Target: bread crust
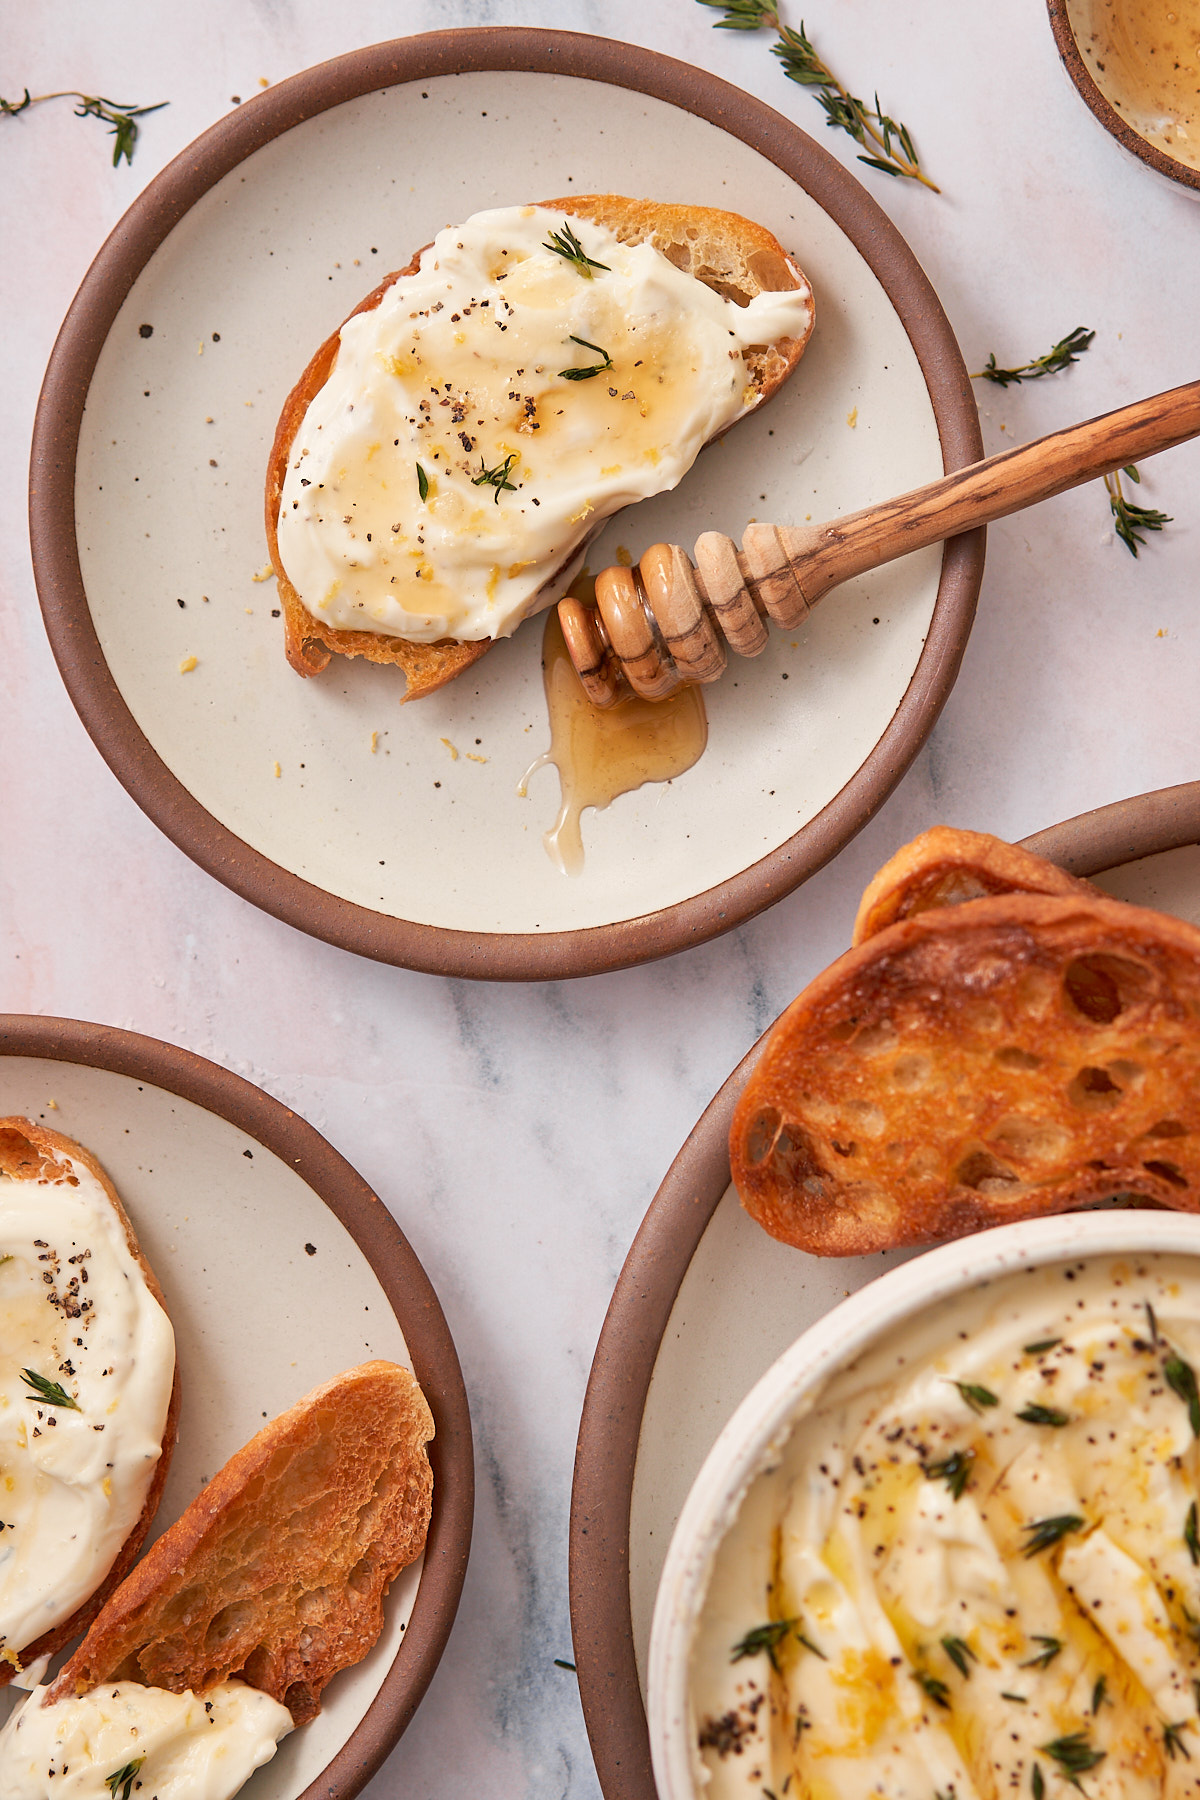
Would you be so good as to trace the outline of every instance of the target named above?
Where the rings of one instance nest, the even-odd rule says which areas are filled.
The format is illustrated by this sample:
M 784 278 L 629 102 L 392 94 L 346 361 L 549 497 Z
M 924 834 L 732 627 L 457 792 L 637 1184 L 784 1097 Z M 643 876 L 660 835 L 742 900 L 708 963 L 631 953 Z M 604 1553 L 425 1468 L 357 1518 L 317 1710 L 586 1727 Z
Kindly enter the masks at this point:
M 852 944 L 857 946 L 888 926 L 933 908 L 953 905 L 999 893 L 1024 892 L 1100 898 L 1100 891 L 1091 883 L 1072 876 L 1044 858 L 988 834 L 935 825 L 903 847 L 880 869 L 863 893 L 853 929 Z
M 399 1365 L 375 1360 L 338 1375 L 279 1416 L 232 1457 L 124 1581 L 49 1690 L 46 1703 L 87 1692 L 104 1681 L 131 1680 L 177 1692 L 204 1692 L 228 1678 L 238 1677 L 287 1706 L 297 1726 L 316 1715 L 327 1680 L 365 1655 L 383 1630 L 383 1599 L 392 1579 L 424 1549 L 431 1510 L 432 1474 L 425 1446 L 435 1433 L 432 1416 L 415 1378 Z
M 149 1289 L 169 1319 L 170 1315 L 162 1289 L 138 1242 L 134 1229 L 116 1190 L 101 1164 L 86 1148 L 67 1137 L 17 1115 L 0 1119 L 0 1173 L 18 1180 L 68 1180 L 67 1160 L 83 1165 L 101 1185 L 122 1226 L 129 1250 L 138 1264 Z M 103 1581 L 73 1615 L 20 1650 L 21 1664 L 26 1667 L 44 1655 L 51 1656 L 88 1628 L 134 1563 L 156 1513 L 166 1483 L 177 1438 L 181 1391 L 177 1357 L 161 1450 L 141 1514 L 128 1535 Z M 0 1687 L 7 1684 L 19 1671 L 7 1663 L 0 1663 Z
M 777 1022 L 735 1111 L 730 1140 L 731 1169 L 744 1206 L 774 1237 L 816 1254 L 851 1255 L 950 1238 L 1003 1222 L 1090 1205 L 1121 1194 L 1183 1211 L 1200 1211 L 1200 930 L 1165 915 L 1091 895 L 1011 894 L 930 910 L 879 931 L 816 978 Z
M 309 407 L 334 368 L 340 342 L 341 325 L 315 352 L 283 406 L 269 458 L 265 498 L 266 535 L 284 617 L 285 653 L 293 670 L 306 677 L 322 672 L 334 652 L 400 666 L 406 675 L 405 702 L 431 693 L 464 672 L 490 649 L 493 639 L 462 642 L 446 638 L 427 645 L 377 633 L 339 629 L 319 619 L 306 608 L 284 569 L 278 543 L 278 519 L 291 448 Z M 650 241 L 680 267 L 688 267 L 684 255 L 701 259 L 697 277 L 727 296 L 808 286 L 806 279 L 768 230 L 739 215 L 708 208 L 660 205 L 613 195 L 570 196 L 537 203 L 566 215 L 605 224 L 622 242 Z M 805 336 L 755 348 L 746 358 L 750 383 L 766 401 L 778 390 L 798 361 L 812 332 L 812 308 Z M 388 275 L 343 321 L 375 308 L 396 281 L 417 272 L 426 244 L 405 267 Z M 546 580 L 549 588 L 581 554 L 581 545 Z

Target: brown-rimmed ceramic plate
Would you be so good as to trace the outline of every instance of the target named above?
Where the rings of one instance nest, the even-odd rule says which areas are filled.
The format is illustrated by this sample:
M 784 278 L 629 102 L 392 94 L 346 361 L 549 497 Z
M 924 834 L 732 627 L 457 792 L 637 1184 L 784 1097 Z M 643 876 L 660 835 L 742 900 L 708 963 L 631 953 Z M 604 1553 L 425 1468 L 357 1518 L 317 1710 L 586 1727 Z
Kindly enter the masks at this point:
M 283 1741 L 275 1757 L 241 1790 L 246 1800 L 350 1800 L 377 1770 L 415 1713 L 449 1636 L 465 1572 L 473 1517 L 473 1457 L 467 1401 L 454 1345 L 429 1279 L 388 1210 L 337 1152 L 297 1115 L 241 1078 L 188 1052 L 127 1031 L 62 1019 L 0 1014 L 0 1117 L 18 1113 L 51 1126 L 91 1148 L 112 1177 L 165 1292 L 176 1336 L 183 1395 L 178 1444 L 152 1537 L 165 1529 L 216 1471 L 262 1424 L 338 1371 L 377 1356 L 398 1361 L 415 1372 L 435 1416 L 433 1517 L 424 1557 L 398 1577 L 386 1601 L 384 1633 L 367 1658 L 329 1684 L 319 1717 Z
M 537 624 L 528 625 L 444 691 L 401 709 L 398 671 L 344 658 L 308 682 L 287 669 L 266 558 L 259 496 L 277 413 L 310 353 L 374 284 L 443 226 L 482 208 L 570 191 L 620 191 L 727 207 L 760 219 L 795 253 L 817 289 L 817 332 L 794 378 L 774 401 L 706 452 L 678 490 L 611 524 L 591 553 L 594 568 L 660 538 L 688 544 L 713 525 L 739 534 L 751 516 L 789 522 L 849 512 L 981 456 L 976 404 L 950 326 L 911 251 L 863 187 L 804 133 L 745 93 L 663 56 L 602 39 L 560 32 L 488 29 L 427 35 L 361 50 L 277 85 L 221 121 L 150 184 L 101 251 L 70 310 L 51 359 L 37 415 L 31 476 L 31 530 L 39 595 L 58 665 L 85 724 L 119 779 L 157 824 L 212 875 L 280 918 L 359 953 L 439 973 L 521 979 L 577 975 L 636 963 L 717 936 L 784 895 L 836 853 L 889 793 L 931 728 L 956 674 L 982 577 L 982 533 L 916 554 L 843 588 L 801 628 L 709 689 L 710 747 L 692 772 L 585 815 L 586 869 L 575 880 L 559 874 L 540 842 L 559 805 L 553 770 L 520 780 L 548 739 Z
M 730 1182 L 728 1136 L 733 1111 L 762 1048 L 760 1039 L 706 1109 L 652 1201 L 618 1280 L 593 1361 L 579 1433 L 571 1514 L 571 1614 L 581 1696 L 601 1786 L 607 1800 L 656 1800 L 643 1703 L 645 1663 L 659 1574 L 679 1512 L 707 1452 L 742 1398 L 799 1333 L 849 1293 L 916 1251 L 901 1251 L 857 1259 L 817 1259 L 772 1240 L 743 1212 Z M 1136 797 L 1080 816 L 1025 840 L 1026 846 L 1119 898 L 1156 907 L 1200 924 L 1200 781 Z

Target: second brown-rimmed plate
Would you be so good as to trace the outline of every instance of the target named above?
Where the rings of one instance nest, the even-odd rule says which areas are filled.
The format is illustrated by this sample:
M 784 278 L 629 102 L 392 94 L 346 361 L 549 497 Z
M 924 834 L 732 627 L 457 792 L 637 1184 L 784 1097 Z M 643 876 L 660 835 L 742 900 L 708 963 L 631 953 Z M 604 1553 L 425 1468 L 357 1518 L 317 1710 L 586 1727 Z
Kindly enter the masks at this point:
M 651 1619 L 660 1571 L 679 1512 L 704 1458 L 741 1399 L 799 1333 L 851 1292 L 915 1251 L 852 1259 L 815 1259 L 769 1238 L 743 1211 L 730 1184 L 728 1134 L 733 1111 L 761 1050 L 760 1039 L 706 1109 L 652 1201 L 618 1280 L 593 1361 L 579 1434 L 571 1516 L 571 1615 L 581 1698 L 605 1800 L 656 1800 L 642 1698 Z M 1122 898 L 1200 922 L 1200 781 L 1135 797 L 1078 817 L 1024 840 L 1027 847 Z
M 794 378 L 774 401 L 706 452 L 678 490 L 611 524 L 592 552 L 595 567 L 660 538 L 687 544 L 709 526 L 740 534 L 750 516 L 796 523 L 849 511 L 974 460 L 982 453 L 975 402 L 950 326 L 911 251 L 866 191 L 827 152 L 768 107 L 706 74 L 645 50 L 576 34 L 508 29 L 437 33 L 359 51 L 277 85 L 223 120 L 149 184 L 90 269 L 56 344 L 38 409 L 31 477 L 31 529 L 38 589 L 57 662 L 89 732 L 130 794 L 183 850 L 238 893 L 304 930 L 361 953 L 438 973 L 524 979 L 577 975 L 636 963 L 716 936 L 783 896 L 830 858 L 878 807 L 928 734 L 953 681 L 971 622 L 982 569 L 982 533 L 916 554 L 843 588 L 803 625 L 709 690 L 710 746 L 692 771 L 585 815 L 586 868 L 577 879 L 561 875 L 540 842 L 559 805 L 553 770 L 521 779 L 548 739 L 537 624 L 528 625 L 445 690 L 401 709 L 398 671 L 344 658 L 307 682 L 286 668 L 260 513 L 263 475 L 281 403 L 313 350 L 371 287 L 443 226 L 485 207 L 571 191 L 615 191 L 731 208 L 761 220 L 795 253 L 817 290 L 817 332 Z
M 25 1115 L 85 1144 L 111 1174 L 164 1291 L 175 1331 L 182 1387 L 179 1439 L 152 1537 L 166 1528 L 217 1470 L 262 1424 L 340 1370 L 380 1356 L 412 1368 L 435 1415 L 433 1513 L 424 1558 L 400 1574 L 386 1601 L 384 1633 L 364 1660 L 335 1678 L 324 1692 L 321 1715 L 283 1741 L 275 1757 L 241 1790 L 245 1800 L 352 1800 L 394 1746 L 418 1706 L 449 1637 L 465 1573 L 473 1515 L 473 1455 L 466 1395 L 452 1338 L 429 1280 L 391 1214 L 341 1156 L 297 1115 L 237 1075 L 160 1041 L 97 1024 L 21 1015 L 0 1015 L 0 1116 Z

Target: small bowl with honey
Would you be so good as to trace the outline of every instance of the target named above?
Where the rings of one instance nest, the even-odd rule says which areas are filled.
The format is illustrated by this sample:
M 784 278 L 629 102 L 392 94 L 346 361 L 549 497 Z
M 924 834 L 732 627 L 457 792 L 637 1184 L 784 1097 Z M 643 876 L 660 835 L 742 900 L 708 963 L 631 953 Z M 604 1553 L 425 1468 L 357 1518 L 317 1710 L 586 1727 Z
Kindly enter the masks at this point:
M 1078 92 L 1106 130 L 1142 162 L 1200 198 L 1200 10 L 1194 0 L 1048 0 L 1049 18 L 1060 56 Z

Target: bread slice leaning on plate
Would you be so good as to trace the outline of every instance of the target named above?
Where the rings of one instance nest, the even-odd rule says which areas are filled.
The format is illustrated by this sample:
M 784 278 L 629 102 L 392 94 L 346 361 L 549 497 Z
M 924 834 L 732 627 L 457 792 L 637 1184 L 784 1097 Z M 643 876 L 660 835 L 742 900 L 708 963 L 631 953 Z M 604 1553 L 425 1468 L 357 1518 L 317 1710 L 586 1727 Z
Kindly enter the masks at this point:
M 274 1420 L 233 1456 L 126 1578 L 47 1692 L 47 1703 L 84 1695 L 101 1684 L 128 1681 L 179 1693 L 202 1694 L 232 1677 L 267 1694 L 301 1724 L 318 1714 L 322 1689 L 336 1673 L 362 1659 L 383 1630 L 383 1599 L 396 1574 L 423 1552 L 431 1514 L 432 1474 L 425 1446 L 434 1434 L 433 1416 L 413 1375 L 394 1363 L 373 1360 L 335 1377 Z
M 16 1642 L 4 1631 L 0 1663 L 0 1687 L 41 1658 L 51 1656 L 86 1629 L 133 1564 L 158 1508 L 176 1441 L 181 1389 L 165 1298 L 117 1192 L 98 1160 L 83 1146 L 22 1116 L 0 1118 L 0 1224 L 8 1244 L 0 1271 L 0 1305 L 4 1306 L 5 1349 L 16 1365 L 5 1372 L 6 1419 L 15 1421 L 18 1437 L 6 1455 L 43 1464 L 33 1480 L 43 1489 L 57 1478 L 55 1464 L 34 1453 L 51 1444 L 65 1453 L 67 1432 L 84 1432 L 84 1447 L 103 1441 L 107 1449 L 97 1468 L 111 1467 L 114 1421 L 65 1403 L 80 1395 L 78 1380 L 89 1333 L 105 1295 L 88 1273 L 96 1269 L 85 1221 L 71 1224 L 64 1242 L 47 1222 L 35 1223 L 26 1247 L 20 1246 L 4 1222 L 6 1196 L 23 1207 L 29 1194 L 39 1189 L 49 1202 L 57 1189 L 68 1200 L 94 1186 L 100 1218 L 110 1212 L 116 1241 L 123 1246 L 146 1289 L 153 1322 L 153 1352 L 160 1360 L 152 1372 L 160 1418 L 146 1426 L 161 1446 L 156 1454 L 152 1442 L 129 1454 L 137 1464 L 130 1477 L 143 1502 L 93 1590 L 67 1617 L 58 1618 L 30 1641 Z M 16 1545 L 33 1524 L 17 1515 L 12 1495 L 21 1491 L 21 1473 L 13 1466 L 3 1520 Z M 38 1400 L 30 1376 L 55 1382 L 64 1397 L 63 1406 Z M 92 1517 L 97 1529 L 112 1535 L 104 1501 L 112 1501 L 112 1475 L 104 1478 L 105 1500 L 97 1499 Z M 50 1590 L 61 1558 L 57 1546 L 44 1560 Z M 65 1481 L 80 1488 L 80 1471 L 62 1469 Z M 28 1310 L 30 1292 L 46 1305 Z M 42 1611 L 50 1612 L 53 1594 L 49 1590 Z M 35 1221 L 43 1217 L 35 1201 Z
M 574 195 L 537 203 L 561 222 L 588 220 L 603 227 L 624 244 L 651 243 L 672 265 L 743 308 L 755 295 L 803 290 L 808 300 L 807 325 L 799 335 L 745 348 L 743 353 L 746 399 L 743 412 L 753 409 L 776 393 L 800 358 L 812 328 L 811 292 L 804 277 L 770 231 L 738 215 L 704 207 L 665 205 L 613 195 Z M 326 667 L 333 652 L 398 665 L 406 673 L 406 700 L 433 692 L 476 662 L 492 644 L 491 635 L 461 642 L 447 636 L 432 642 L 333 625 L 314 612 L 313 595 L 300 596 L 280 552 L 279 525 L 284 486 L 297 437 L 311 404 L 327 383 L 338 361 L 341 327 L 316 352 L 283 406 L 270 458 L 266 489 L 266 530 L 284 618 L 286 657 L 301 675 L 314 675 Z M 583 546 L 609 515 L 602 510 L 588 529 L 549 567 L 528 612 L 540 610 L 562 596 L 570 569 L 578 565 Z M 359 304 L 350 318 L 377 307 L 396 282 L 419 272 L 424 250 L 403 269 L 392 274 Z M 562 358 L 587 358 L 598 347 L 576 350 L 564 339 Z M 413 481 L 412 470 L 406 464 L 401 478 Z

